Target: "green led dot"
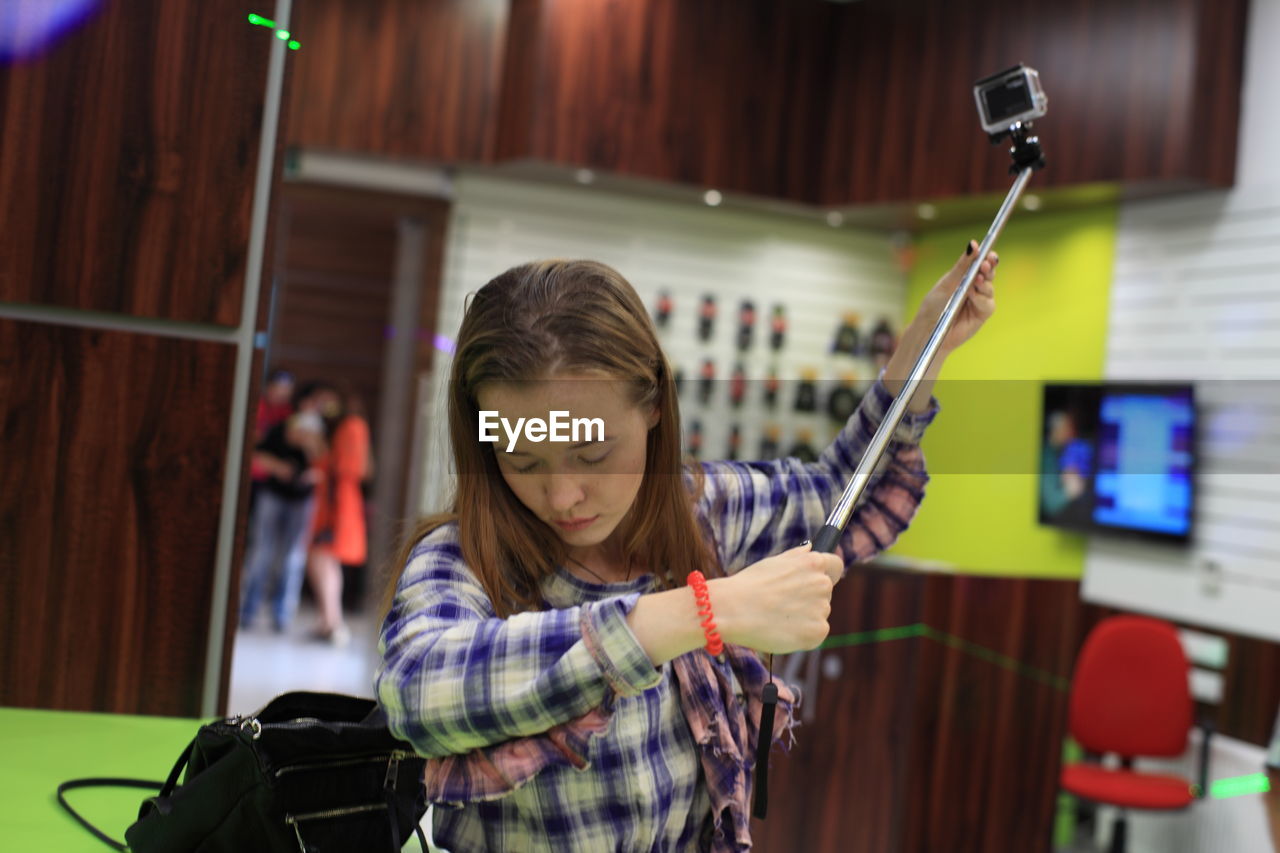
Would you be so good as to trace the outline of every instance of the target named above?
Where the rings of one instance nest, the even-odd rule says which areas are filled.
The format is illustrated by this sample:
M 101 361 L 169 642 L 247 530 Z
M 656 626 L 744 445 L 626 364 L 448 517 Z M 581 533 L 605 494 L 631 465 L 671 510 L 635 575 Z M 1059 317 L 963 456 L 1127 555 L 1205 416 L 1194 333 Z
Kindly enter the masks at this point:
M 277 30 L 276 33 L 277 38 L 287 41 L 290 36 L 289 32 L 285 30 Z
M 298 50 L 300 47 L 300 43 L 295 40 L 290 40 L 288 43 L 288 47 L 293 50 Z
M 248 20 L 251 24 L 255 25 L 259 24 L 261 20 L 260 16 L 253 13 L 248 14 Z

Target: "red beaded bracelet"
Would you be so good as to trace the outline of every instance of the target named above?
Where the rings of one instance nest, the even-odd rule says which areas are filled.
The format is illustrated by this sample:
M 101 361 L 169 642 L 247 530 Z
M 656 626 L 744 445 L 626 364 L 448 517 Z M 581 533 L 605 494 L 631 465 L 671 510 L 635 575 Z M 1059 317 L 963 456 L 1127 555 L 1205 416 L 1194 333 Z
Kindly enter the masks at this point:
M 707 583 L 701 571 L 692 571 L 688 577 L 688 582 L 693 591 L 698 608 L 698 614 L 702 619 L 700 623 L 704 630 L 707 642 L 706 647 L 707 651 L 714 656 L 719 656 L 723 651 L 723 642 L 715 626 Z

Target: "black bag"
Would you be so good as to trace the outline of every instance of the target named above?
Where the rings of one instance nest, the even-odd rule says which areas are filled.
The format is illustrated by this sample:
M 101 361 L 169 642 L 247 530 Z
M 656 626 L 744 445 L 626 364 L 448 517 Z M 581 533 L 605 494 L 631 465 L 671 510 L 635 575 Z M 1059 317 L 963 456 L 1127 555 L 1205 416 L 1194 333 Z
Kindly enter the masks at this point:
M 134 780 L 80 779 L 58 787 L 58 801 L 95 835 L 117 849 L 144 853 L 250 853 L 273 851 L 325 853 L 332 851 L 400 851 L 401 843 L 417 831 L 424 852 L 428 847 L 418 825 L 425 814 L 424 762 L 408 744 L 392 736 L 374 700 L 334 694 L 295 692 L 278 696 L 254 716 L 230 718 L 203 725 L 162 784 Z M 62 794 L 68 789 L 105 784 L 160 788 L 159 794 L 144 801 L 137 821 L 125 831 L 127 847 L 101 833 L 68 805 Z

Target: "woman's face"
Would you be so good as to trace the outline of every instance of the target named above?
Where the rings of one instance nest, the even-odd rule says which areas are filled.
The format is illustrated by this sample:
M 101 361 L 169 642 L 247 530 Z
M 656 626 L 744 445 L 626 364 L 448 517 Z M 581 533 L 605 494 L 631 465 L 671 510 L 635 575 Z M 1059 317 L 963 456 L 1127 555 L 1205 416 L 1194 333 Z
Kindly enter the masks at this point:
M 498 440 L 491 446 L 504 480 L 520 501 L 573 549 L 589 549 L 604 542 L 626 517 L 640 488 L 645 470 L 647 433 L 659 420 L 657 409 L 647 412 L 631 404 L 625 382 L 596 376 L 574 375 L 530 382 L 485 384 L 477 395 L 481 411 L 497 413 L 486 418 Z M 561 416 L 565 441 L 533 440 L 523 427 L 517 430 L 518 419 L 551 421 L 553 412 L 567 412 Z M 580 426 L 575 438 L 570 425 L 577 419 L 597 419 L 603 426 L 603 439 L 595 427 Z M 505 427 L 497 419 L 506 419 Z

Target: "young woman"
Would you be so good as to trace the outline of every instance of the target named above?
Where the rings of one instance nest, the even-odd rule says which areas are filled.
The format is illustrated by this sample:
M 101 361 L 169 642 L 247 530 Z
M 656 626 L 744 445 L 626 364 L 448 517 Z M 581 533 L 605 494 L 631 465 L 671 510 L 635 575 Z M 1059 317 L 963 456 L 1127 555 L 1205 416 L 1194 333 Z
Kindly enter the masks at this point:
M 770 675 L 757 655 L 813 648 L 825 638 L 833 586 L 849 563 L 865 560 L 889 545 L 908 524 L 927 480 L 918 440 L 936 412 L 930 390 L 944 357 L 976 332 L 994 310 L 994 254 L 989 257 L 929 376 L 915 394 L 870 493 L 855 514 L 837 555 L 813 553 L 806 541 L 821 525 L 965 270 L 965 255 L 929 294 L 881 378 L 819 461 L 721 462 L 682 466 L 679 415 L 672 375 L 641 299 L 617 272 L 596 262 L 548 261 L 513 268 L 479 289 L 466 309 L 452 366 L 448 417 L 458 484 L 451 511 L 422 522 L 408 541 L 382 632 L 376 690 L 394 732 L 430 759 L 426 776 L 436 842 L 455 853 L 470 851 L 740 850 L 749 847 L 749 801 L 761 692 Z M 509 426 L 555 416 L 601 421 L 604 433 L 557 442 Z M 788 733 L 795 693 L 781 685 L 774 740 Z M 703 646 L 716 647 L 689 582 L 694 572 L 693 587 L 703 592 L 724 650 L 714 657 Z M 497 442 L 481 441 L 481 428 L 506 419 Z

